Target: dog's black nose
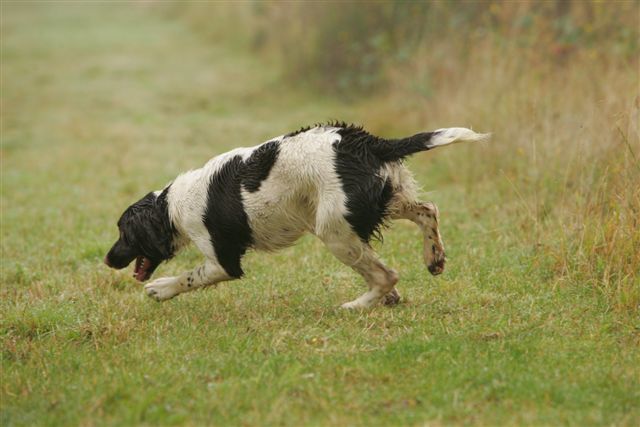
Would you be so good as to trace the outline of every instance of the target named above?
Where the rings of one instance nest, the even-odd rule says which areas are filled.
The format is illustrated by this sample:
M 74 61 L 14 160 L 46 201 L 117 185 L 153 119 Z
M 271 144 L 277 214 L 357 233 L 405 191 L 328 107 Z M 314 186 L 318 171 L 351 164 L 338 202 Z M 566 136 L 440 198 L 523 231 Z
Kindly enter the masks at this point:
M 109 261 L 109 260 L 108 256 L 105 256 L 104 261 L 104 262 L 108 267 L 113 268 L 113 267 Z

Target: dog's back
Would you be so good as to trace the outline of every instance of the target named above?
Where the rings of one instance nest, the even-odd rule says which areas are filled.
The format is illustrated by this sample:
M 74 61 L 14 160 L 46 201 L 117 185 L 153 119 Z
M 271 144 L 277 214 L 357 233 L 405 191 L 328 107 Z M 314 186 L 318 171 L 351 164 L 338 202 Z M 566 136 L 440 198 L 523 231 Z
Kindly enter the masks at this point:
M 456 135 L 462 135 L 471 140 L 483 138 L 465 128 L 452 133 L 449 129 L 418 134 L 411 137 L 397 140 L 388 140 L 371 135 L 359 127 L 338 124 L 308 128 L 275 138 L 254 147 L 236 149 L 211 159 L 204 167 L 179 176 L 171 185 L 169 196 L 171 221 L 182 226 L 185 233 L 197 244 L 207 226 L 202 217 L 212 216 L 211 226 L 219 229 L 218 238 L 236 242 L 239 238 L 241 252 L 249 246 L 264 250 L 274 250 L 291 245 L 306 231 L 320 236 L 342 225 L 345 220 L 363 241 L 368 242 L 376 233 L 393 210 L 393 199 L 411 199 L 415 197 L 415 186 L 412 177 L 400 162 L 407 155 L 456 141 Z M 203 241 L 198 246 L 210 246 L 210 242 Z M 224 231 L 234 229 L 226 238 Z

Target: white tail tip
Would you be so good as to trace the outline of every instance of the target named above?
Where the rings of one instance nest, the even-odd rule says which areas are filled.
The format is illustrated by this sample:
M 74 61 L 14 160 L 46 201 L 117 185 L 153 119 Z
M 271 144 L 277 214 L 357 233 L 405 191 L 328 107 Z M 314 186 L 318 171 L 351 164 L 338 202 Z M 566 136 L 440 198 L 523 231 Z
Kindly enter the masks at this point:
M 461 142 L 477 142 L 488 141 L 491 137 L 491 133 L 479 134 L 467 128 L 458 128 L 445 128 L 434 131 L 434 134 L 427 144 L 429 147 L 433 147 L 451 144 Z

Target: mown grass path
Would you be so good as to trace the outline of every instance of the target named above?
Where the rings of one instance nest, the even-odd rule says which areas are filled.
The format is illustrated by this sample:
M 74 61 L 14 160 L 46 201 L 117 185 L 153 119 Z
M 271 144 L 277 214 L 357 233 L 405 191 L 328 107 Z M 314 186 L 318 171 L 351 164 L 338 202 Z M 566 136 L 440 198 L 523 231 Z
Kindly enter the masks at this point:
M 2 342 L 1 424 L 6 425 L 108 425 L 145 424 L 286 425 L 510 424 L 637 425 L 640 420 L 640 377 L 637 324 L 617 318 L 594 289 L 554 279 L 532 245 L 519 239 L 509 206 L 498 206 L 490 195 L 491 182 L 445 185 L 442 171 L 456 162 L 438 163 L 438 154 L 419 155 L 410 163 L 422 184 L 443 183 L 431 197 L 440 206 L 449 257 L 448 272 L 434 280 L 420 263 L 420 239 L 414 227 L 401 223 L 388 232 L 381 254 L 401 273 L 400 289 L 406 301 L 397 308 L 354 313 L 337 310 L 338 305 L 361 293 L 360 279 L 330 257 L 312 237 L 279 254 L 250 254 L 245 261 L 247 278 L 160 304 L 145 298 L 128 271 L 111 272 L 100 261 L 116 236 L 116 218 L 131 201 L 230 147 L 254 144 L 307 123 L 332 118 L 362 120 L 358 109 L 289 91 L 277 82 L 277 72 L 235 46 L 206 43 L 183 27 L 142 4 L 106 4 L 2 2 L 2 269 L 0 338 Z M 177 273 L 199 261 L 192 249 L 158 270 L 156 276 Z M 462 147 L 441 157 L 469 155 L 474 148 Z

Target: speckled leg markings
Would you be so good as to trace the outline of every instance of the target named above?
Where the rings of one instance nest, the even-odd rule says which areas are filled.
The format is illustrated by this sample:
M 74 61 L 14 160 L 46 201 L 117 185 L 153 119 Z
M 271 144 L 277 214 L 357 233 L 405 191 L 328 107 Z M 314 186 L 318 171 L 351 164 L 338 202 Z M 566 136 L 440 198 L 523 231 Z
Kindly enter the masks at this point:
M 150 297 L 158 301 L 163 301 L 172 298 L 181 293 L 188 292 L 206 286 L 214 285 L 219 282 L 233 279 L 222 268 L 211 262 L 208 262 L 190 271 L 184 273 L 179 276 L 162 278 L 157 279 L 144 286 L 146 294 Z
M 368 308 L 377 304 L 388 294 L 393 291 L 398 279 L 398 275 L 396 271 L 385 266 L 379 259 L 377 255 L 369 245 L 361 241 L 355 233 L 333 233 L 321 237 L 328 249 L 342 262 L 357 271 L 365 280 L 369 286 L 369 290 L 355 300 L 345 303 L 340 307 L 349 309 Z
M 415 202 L 411 203 L 405 203 L 394 217 L 408 219 L 417 224 L 422 231 L 424 240 L 423 249 L 423 260 L 428 269 L 431 274 L 436 275 L 440 274 L 444 271 L 445 261 L 445 251 L 444 246 L 438 225 L 439 217 L 439 212 L 437 206 L 430 202 Z
M 382 304 L 386 306 L 394 306 L 399 304 L 401 299 L 401 297 L 396 287 L 393 288 L 393 289 L 382 298 Z

